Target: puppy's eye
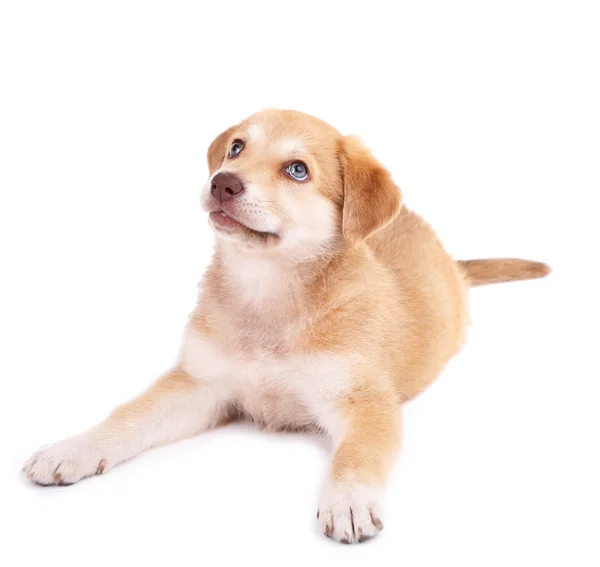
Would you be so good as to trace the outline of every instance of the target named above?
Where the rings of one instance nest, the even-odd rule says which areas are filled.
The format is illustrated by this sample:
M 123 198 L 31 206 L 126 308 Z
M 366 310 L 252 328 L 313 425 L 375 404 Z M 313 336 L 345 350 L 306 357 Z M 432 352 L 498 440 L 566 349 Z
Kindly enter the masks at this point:
M 305 181 L 308 177 L 308 171 L 307 166 L 303 163 L 298 161 L 292 163 L 286 167 L 285 171 L 296 181 Z
M 238 156 L 241 152 L 244 146 L 244 145 L 243 141 L 239 140 L 235 140 L 229 150 L 228 155 L 229 158 L 234 158 Z

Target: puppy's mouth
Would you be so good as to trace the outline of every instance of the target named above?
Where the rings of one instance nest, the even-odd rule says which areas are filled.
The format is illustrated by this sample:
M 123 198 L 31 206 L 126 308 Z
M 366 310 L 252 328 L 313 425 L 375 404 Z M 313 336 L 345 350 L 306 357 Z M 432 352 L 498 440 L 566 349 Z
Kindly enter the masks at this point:
M 219 210 L 210 212 L 209 217 L 210 222 L 217 231 L 233 236 L 237 235 L 250 238 L 266 240 L 270 238 L 279 238 L 274 233 L 259 231 L 249 227 L 221 209 Z
M 253 230 L 248 227 L 223 211 L 222 209 L 218 211 L 214 211 L 210 213 L 209 217 L 213 224 L 218 228 L 230 231 L 231 230 Z

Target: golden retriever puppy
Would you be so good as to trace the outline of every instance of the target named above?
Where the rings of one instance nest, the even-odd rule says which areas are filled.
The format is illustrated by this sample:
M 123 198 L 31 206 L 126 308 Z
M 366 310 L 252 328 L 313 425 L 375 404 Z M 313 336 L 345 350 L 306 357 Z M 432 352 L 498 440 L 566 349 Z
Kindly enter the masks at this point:
M 207 150 L 210 175 L 202 194 L 202 204 L 216 237 L 215 256 L 202 281 L 196 307 L 189 318 L 177 364 L 140 397 L 116 409 L 105 421 L 84 433 L 40 449 L 25 464 L 24 473 L 38 484 L 71 484 L 87 476 L 104 473 L 141 452 L 194 434 L 241 416 L 268 428 L 323 432 L 333 440 L 333 457 L 317 516 L 324 534 L 347 544 L 366 540 L 382 530 L 382 491 L 401 438 L 400 405 L 425 390 L 463 343 L 468 322 L 467 297 L 469 286 L 545 276 L 550 270 L 545 264 L 513 259 L 453 261 L 426 222 L 401 204 L 401 193 L 386 170 L 356 138 L 343 136 L 337 130 L 312 116 L 293 111 L 265 110 L 220 134 Z

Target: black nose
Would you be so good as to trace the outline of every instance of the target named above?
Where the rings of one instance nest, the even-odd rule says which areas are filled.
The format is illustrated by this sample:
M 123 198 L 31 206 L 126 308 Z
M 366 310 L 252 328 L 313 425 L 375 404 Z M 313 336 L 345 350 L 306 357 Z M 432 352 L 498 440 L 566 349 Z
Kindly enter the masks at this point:
M 244 187 L 240 179 L 235 174 L 228 172 L 221 172 L 214 176 L 211 185 L 211 194 L 222 203 L 229 200 L 243 192 Z

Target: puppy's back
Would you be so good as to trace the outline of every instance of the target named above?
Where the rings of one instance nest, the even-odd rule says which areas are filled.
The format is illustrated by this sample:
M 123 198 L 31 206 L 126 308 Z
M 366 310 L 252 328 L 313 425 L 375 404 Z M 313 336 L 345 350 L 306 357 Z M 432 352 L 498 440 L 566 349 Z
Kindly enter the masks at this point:
M 399 388 L 404 399 L 410 399 L 420 392 L 436 378 L 448 361 L 462 346 L 468 321 L 467 296 L 468 286 L 467 281 L 456 263 L 445 250 L 430 225 L 404 205 L 398 217 L 381 231 L 370 237 L 367 243 L 379 261 L 391 270 L 398 285 L 398 291 L 405 299 L 405 307 L 410 317 L 411 349 L 416 351 L 414 359 L 422 362 L 422 367 L 411 369 L 420 375 L 408 383 L 404 372 L 398 374 Z M 403 359 L 407 354 L 402 352 L 407 346 L 399 341 L 397 345 L 399 359 Z

